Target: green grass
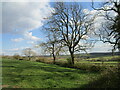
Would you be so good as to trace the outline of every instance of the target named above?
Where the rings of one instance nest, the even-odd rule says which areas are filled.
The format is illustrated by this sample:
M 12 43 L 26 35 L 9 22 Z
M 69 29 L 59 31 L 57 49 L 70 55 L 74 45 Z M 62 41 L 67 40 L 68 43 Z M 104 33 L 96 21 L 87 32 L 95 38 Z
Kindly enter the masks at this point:
M 51 64 L 47 64 L 38 62 L 26 61 L 13 60 L 9 59 L 3 59 L 2 62 L 2 74 L 3 76 L 2 81 L 2 85 L 6 87 L 5 88 L 38 88 L 79 88 L 87 84 L 93 80 L 93 78 L 99 78 L 100 74 L 98 73 L 89 72 L 81 70 L 77 70 L 77 69 L 61 67 L 56 65 Z
M 115 61 L 120 59 L 120 56 L 102 56 L 104 57 L 99 57 L 86 59 L 83 59 L 75 63 L 80 63 L 93 64 L 101 64 L 102 65 L 103 64 L 107 66 L 116 66 L 118 63 L 118 61 Z M 97 61 L 97 60 L 101 60 L 102 61 Z
M 97 61 L 80 61 L 82 62 L 77 62 L 75 63 L 88 64 L 96 64 L 109 66 L 115 66 L 119 63 L 116 61 L 108 61 L 110 62 L 104 61 L 105 62 Z
M 88 59 L 84 58 L 75 58 L 75 63 L 77 64 L 78 63 L 85 64 L 83 63 L 88 64 L 102 64 L 100 65 L 105 64 L 109 66 L 116 66 L 118 63 L 118 61 L 115 61 L 120 59 L 120 56 L 116 56 L 118 55 L 114 56 L 105 56 L 101 57 L 89 58 Z M 56 60 L 60 62 L 61 61 L 66 62 L 68 61 L 64 58 L 58 60 Z
M 83 57 L 82 60 L 90 60 L 88 61 L 96 60 L 94 61 L 98 60 L 106 61 L 109 60 L 107 61 L 112 60 L 113 60 L 113 61 L 117 59 L 120 59 L 120 56 L 116 56 L 118 55 L 114 56 L 107 56 L 97 57 L 85 59 Z

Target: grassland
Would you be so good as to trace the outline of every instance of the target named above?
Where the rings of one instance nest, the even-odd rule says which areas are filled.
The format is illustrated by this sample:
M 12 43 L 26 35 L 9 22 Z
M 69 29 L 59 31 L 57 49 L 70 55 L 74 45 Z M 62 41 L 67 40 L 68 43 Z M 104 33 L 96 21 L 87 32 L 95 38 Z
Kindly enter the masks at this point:
M 3 77 L 2 80 L 3 80 L 2 84 L 4 88 L 79 88 L 89 83 L 93 78 L 97 78 L 99 77 L 99 73 L 93 73 L 81 70 L 74 69 L 70 68 L 61 67 L 56 65 L 42 63 L 29 61 L 22 61 L 7 59 L 3 59 L 2 70 Z
M 51 58 L 46 58 L 43 60 L 43 58 L 40 59 L 40 62 L 31 61 L 21 60 L 23 61 L 12 59 L 7 59 L 3 58 L 2 61 L 2 87 L 5 88 L 114 88 L 118 87 L 119 77 L 118 77 L 119 75 L 116 68 L 118 61 L 117 61 L 120 57 L 120 56 L 107 56 L 103 57 L 98 57 L 85 59 L 83 58 L 76 58 L 74 67 L 78 67 L 76 69 L 74 68 L 63 67 L 67 61 L 65 57 L 63 58 L 58 58 L 56 64 L 58 65 L 52 64 L 50 64 L 52 62 Z M 101 68 L 104 69 L 106 68 L 107 67 L 106 71 L 98 72 Z M 61 65 L 57 64 L 58 62 L 62 62 L 63 64 L 62 68 Z M 112 69 L 110 68 L 108 68 L 112 66 Z M 114 65 L 115 67 L 114 69 L 113 67 Z M 46 63 L 50 63 L 48 64 L 46 64 Z M 42 59 L 43 61 L 41 62 Z M 43 62 L 45 63 L 41 63 Z

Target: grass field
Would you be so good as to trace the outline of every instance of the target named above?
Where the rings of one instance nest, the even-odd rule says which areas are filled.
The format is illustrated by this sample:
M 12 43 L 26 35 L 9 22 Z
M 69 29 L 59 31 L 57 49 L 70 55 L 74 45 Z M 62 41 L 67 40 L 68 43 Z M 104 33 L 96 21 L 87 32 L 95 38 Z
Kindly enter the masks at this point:
M 89 83 L 89 82 L 93 80 L 93 78 L 97 78 L 99 77 L 99 73 L 94 73 L 80 70 L 69 68 L 62 67 L 55 65 L 42 63 L 29 61 L 23 61 L 7 59 L 3 59 L 2 62 L 2 76 L 3 76 L 2 80 L 2 84 L 3 88 L 76 88 L 85 87 L 83 86 Z
M 62 67 L 54 64 L 47 64 L 39 62 L 23 60 L 22 61 L 13 59 L 7 59 L 3 58 L 2 60 L 2 64 L 0 68 L 2 68 L 2 87 L 5 88 L 102 88 L 100 87 L 107 88 L 114 88 L 118 87 L 119 78 L 118 76 L 119 74 L 115 71 L 118 69 L 111 67 L 114 69 L 105 69 L 105 71 L 99 72 L 97 71 L 101 69 L 95 66 L 103 65 L 102 66 L 103 70 L 104 68 L 103 64 L 99 61 L 94 61 L 93 59 L 89 59 L 89 62 L 87 59 L 85 60 L 80 61 L 75 64 L 75 68 L 76 66 L 78 67 L 77 69 L 73 68 Z M 111 65 L 110 67 L 115 65 L 116 66 L 118 61 L 104 61 L 104 65 L 108 67 L 107 68 L 110 68 L 107 66 Z M 96 59 L 94 60 L 99 60 L 97 59 Z M 110 56 L 109 59 L 110 60 Z M 92 65 L 93 63 L 93 67 Z
M 89 59 L 85 58 L 81 58 L 79 57 L 80 58 L 75 58 L 75 63 L 80 63 L 93 64 L 100 64 L 113 65 L 117 65 L 118 63 L 117 59 L 118 61 L 120 58 L 120 56 L 116 55 L 117 56 L 107 56 L 99 57 L 95 56 L 97 57 L 94 56 L 94 58 L 87 58 Z M 60 59 L 56 60 L 56 61 L 60 61 L 67 62 L 66 58 L 64 58 Z

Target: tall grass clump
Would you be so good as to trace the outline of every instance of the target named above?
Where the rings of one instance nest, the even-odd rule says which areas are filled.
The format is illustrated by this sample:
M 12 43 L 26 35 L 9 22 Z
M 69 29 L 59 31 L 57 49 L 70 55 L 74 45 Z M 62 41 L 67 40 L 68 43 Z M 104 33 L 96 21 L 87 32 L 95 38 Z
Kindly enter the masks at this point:
M 74 67 L 79 69 L 88 71 L 93 72 L 101 72 L 105 70 L 106 68 L 106 66 L 102 66 L 94 64 L 90 64 L 82 63 L 76 63 L 74 66 Z
M 68 64 L 68 65 L 72 65 L 72 61 L 71 63 L 72 60 L 70 56 L 69 58 L 66 59 Z
M 109 67 L 107 69 L 102 72 L 100 78 L 95 80 L 94 80 L 87 85 L 86 87 L 93 88 L 120 88 L 119 81 L 120 83 L 120 80 L 119 73 L 117 68 Z
M 53 61 L 45 57 L 37 57 L 35 61 L 37 62 L 41 62 L 49 64 L 53 64 Z

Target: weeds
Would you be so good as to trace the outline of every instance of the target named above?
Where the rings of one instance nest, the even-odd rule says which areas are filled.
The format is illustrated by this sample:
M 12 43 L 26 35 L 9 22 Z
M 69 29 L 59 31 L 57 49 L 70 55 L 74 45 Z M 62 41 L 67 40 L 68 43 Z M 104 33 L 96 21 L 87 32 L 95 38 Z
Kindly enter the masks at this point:
M 100 77 L 95 79 L 91 82 L 89 82 L 89 84 L 83 86 L 83 87 L 94 88 L 120 88 L 119 84 L 120 80 L 118 73 L 116 68 L 112 68 L 110 67 L 108 68 L 101 73 Z

